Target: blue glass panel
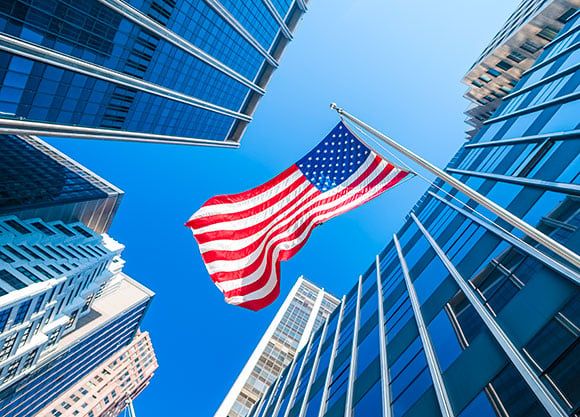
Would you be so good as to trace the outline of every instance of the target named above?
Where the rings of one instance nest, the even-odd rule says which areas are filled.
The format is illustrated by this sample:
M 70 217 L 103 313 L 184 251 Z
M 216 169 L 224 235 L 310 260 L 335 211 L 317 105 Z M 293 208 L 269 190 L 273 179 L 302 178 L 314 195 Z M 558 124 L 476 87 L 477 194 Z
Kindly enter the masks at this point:
M 363 373 L 369 365 L 379 354 L 379 329 L 377 325 L 358 346 L 357 363 L 357 371 L 356 373 L 357 377 Z
M 467 406 L 457 417 L 496 417 L 497 415 L 487 396 L 483 390 L 475 399 L 470 402 Z
M 458 342 L 455 332 L 450 321 L 446 310 L 442 310 L 431 322 L 428 327 L 429 332 L 431 339 L 440 367 L 443 372 L 455 361 L 462 351 L 461 347 Z
M 413 282 L 418 299 L 421 305 L 425 302 L 438 287 L 449 275 L 447 270 L 439 258 L 436 255 L 427 266 Z
M 544 126 L 539 133 L 541 134 L 546 133 L 551 133 L 576 129 L 579 124 L 578 117 L 577 117 L 580 112 L 580 100 L 576 100 L 568 103 L 563 104 Z
M 432 384 L 432 380 L 429 371 L 426 367 L 398 398 L 396 398 L 392 405 L 394 417 L 398 417 L 404 415 L 408 410 L 421 396 Z
M 382 417 L 382 398 L 381 381 L 380 378 L 354 406 L 353 413 L 353 417 Z
M 323 393 L 323 389 L 321 388 L 318 392 L 308 403 L 306 407 L 305 417 L 317 417 L 319 412 L 320 407 Z

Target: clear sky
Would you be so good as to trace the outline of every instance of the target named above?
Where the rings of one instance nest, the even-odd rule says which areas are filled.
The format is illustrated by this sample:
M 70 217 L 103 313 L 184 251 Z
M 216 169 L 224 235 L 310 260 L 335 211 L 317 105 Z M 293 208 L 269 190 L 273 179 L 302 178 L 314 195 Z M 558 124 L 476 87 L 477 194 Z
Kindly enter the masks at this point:
M 212 416 L 221 402 L 298 276 L 302 275 L 340 297 L 348 291 L 402 224 L 403 218 L 428 185 L 420 179 L 414 179 L 359 208 L 316 228 L 306 246 L 292 260 L 282 263 L 281 295 L 275 303 L 258 313 L 225 304 L 221 294 L 208 277 L 191 232 L 182 224 L 212 195 L 240 192 L 258 185 L 289 166 L 319 142 L 340 119 L 328 106 L 332 101 L 437 164 L 443 167 L 464 141 L 464 114 L 468 103 L 462 96 L 467 88 L 459 81 L 520 1 L 512 0 L 465 1 L 312 0 L 306 13 L 248 127 L 239 150 L 50 138 L 49 142 L 126 192 L 109 234 L 124 245 L 125 272 L 157 293 L 141 327 L 150 332 L 160 366 L 151 384 L 134 404 L 138 417 Z

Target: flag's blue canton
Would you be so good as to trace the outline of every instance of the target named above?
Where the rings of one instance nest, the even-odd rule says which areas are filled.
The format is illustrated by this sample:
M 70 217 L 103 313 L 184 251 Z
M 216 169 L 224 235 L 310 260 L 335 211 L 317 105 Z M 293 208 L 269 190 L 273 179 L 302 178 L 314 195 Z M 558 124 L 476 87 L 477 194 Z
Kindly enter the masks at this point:
M 355 137 L 346 127 L 341 121 L 329 134 L 329 135 L 304 157 L 297 162 L 298 167 L 308 180 L 322 192 L 327 191 L 341 184 L 361 166 L 367 158 L 370 152 L 368 148 Z

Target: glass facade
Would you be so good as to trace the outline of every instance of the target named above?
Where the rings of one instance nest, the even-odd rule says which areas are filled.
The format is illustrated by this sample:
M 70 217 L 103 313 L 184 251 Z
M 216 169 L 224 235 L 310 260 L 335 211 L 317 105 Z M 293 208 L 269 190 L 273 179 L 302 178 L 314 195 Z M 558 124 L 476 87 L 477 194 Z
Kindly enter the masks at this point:
M 64 352 L 40 366 L 32 373 L 0 393 L 0 413 L 4 416 L 33 416 L 55 397 L 79 380 L 122 347 L 128 345 L 136 334 L 139 324 L 149 305 L 149 299 L 108 323 Z
M 578 269 L 515 230 L 472 201 L 437 181 L 417 203 L 401 228 L 322 327 L 295 358 L 251 412 L 250 417 L 455 416 L 512 417 L 537 416 L 580 416 L 580 275 Z M 574 251 L 580 253 L 580 53 L 580 13 L 574 13 L 560 32 L 475 138 L 465 144 L 447 166 L 447 171 Z
M 86 0 L 82 4 L 69 0 L 32 1 L 28 0 L 4 1 L 0 2 L 0 43 L 3 47 L 0 57 L 0 125 L 44 135 L 77 136 L 112 139 L 229 146 L 236 146 L 279 59 L 303 10 L 296 1 L 275 2 L 256 0 L 242 2 L 225 0 L 184 0 L 180 1 L 132 0 L 125 4 L 114 1 Z
M 466 132 L 469 139 L 475 136 L 485 121 L 489 119 L 502 102 L 503 98 L 511 92 L 524 73 L 535 63 L 545 47 L 554 39 L 565 23 L 576 11 L 580 7 L 580 3 L 575 0 L 522 0 L 517 8 L 468 71 L 462 81 L 469 87 L 464 96 L 472 102 L 466 112 L 466 123 L 470 126 L 470 130 Z M 569 47 L 569 42 L 562 42 L 557 49 L 551 48 L 552 52 Z M 542 72 L 536 72 L 537 77 Z
M 98 233 L 103 233 L 107 231 L 121 199 L 123 192 L 56 150 L 38 138 L 27 136 L 0 135 L 0 215 L 13 214 L 25 219 L 39 217 L 46 221 L 59 220 L 66 222 L 81 221 Z

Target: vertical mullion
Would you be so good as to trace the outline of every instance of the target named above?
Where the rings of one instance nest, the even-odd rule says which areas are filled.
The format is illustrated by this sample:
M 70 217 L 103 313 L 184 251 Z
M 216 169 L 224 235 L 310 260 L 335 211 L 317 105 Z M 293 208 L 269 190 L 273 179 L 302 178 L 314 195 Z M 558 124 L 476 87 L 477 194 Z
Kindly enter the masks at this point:
M 320 356 L 323 343 L 326 333 L 329 319 L 327 318 L 322 331 L 316 355 L 313 364 L 312 368 L 307 387 L 305 393 L 304 398 L 299 415 L 299 417 L 303 417 L 306 411 L 306 407 L 308 403 L 308 397 L 310 393 L 311 387 L 314 381 L 315 375 L 317 370 L 319 358 Z
M 360 307 L 362 287 L 362 276 L 359 276 L 355 316 L 351 353 L 351 360 L 349 372 L 349 376 L 347 393 L 345 405 L 345 412 L 344 417 L 352 417 L 354 382 L 356 375 L 357 353 L 358 349 L 358 335 L 360 320 Z
M 415 215 L 411 212 L 411 217 L 414 221 L 446 268 L 484 323 L 501 348 L 549 414 L 551 417 L 564 417 L 568 415 L 540 380 L 531 367 L 519 351 L 478 298 L 466 281 L 457 270 L 450 260 Z
M 342 321 L 344 310 L 346 296 L 342 296 L 341 305 L 335 333 L 333 342 L 332 351 L 330 358 L 328 369 L 325 381 L 324 389 L 319 412 L 318 417 L 322 417 L 326 411 L 326 403 L 328 398 L 330 381 L 332 376 L 334 361 L 337 351 L 339 337 L 342 325 Z
M 381 384 L 382 394 L 382 404 L 383 406 L 382 417 L 392 417 L 391 406 L 390 383 L 389 370 L 386 349 L 386 343 L 387 345 L 384 317 L 383 294 L 380 266 L 380 259 L 378 254 L 376 257 L 377 283 L 377 291 L 378 305 L 379 323 L 380 345 Z
M 426 357 L 429 369 L 432 379 L 440 410 L 443 417 L 453 417 L 454 415 L 438 363 L 430 337 L 428 333 L 426 325 L 423 318 L 419 302 L 413 285 L 409 273 L 408 267 L 404 258 L 400 244 L 395 233 L 393 238 L 401 265 L 407 290 L 411 303 L 419 333 Z

